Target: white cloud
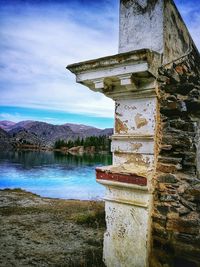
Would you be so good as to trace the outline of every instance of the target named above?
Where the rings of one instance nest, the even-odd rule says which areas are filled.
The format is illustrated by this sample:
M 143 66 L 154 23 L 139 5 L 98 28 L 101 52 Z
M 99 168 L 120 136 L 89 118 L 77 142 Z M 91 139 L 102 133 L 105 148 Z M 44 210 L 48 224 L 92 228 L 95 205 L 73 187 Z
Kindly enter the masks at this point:
M 200 50 L 200 3 L 198 0 L 194 1 L 196 0 L 192 1 L 184 2 L 177 3 L 177 5 L 182 16 L 194 41 L 198 49 Z
M 1 88 L 0 105 L 4 105 L 38 108 L 43 109 L 49 108 L 53 110 L 59 110 L 84 114 L 91 114 L 96 116 L 113 117 L 113 101 L 100 94 L 95 93 L 75 82 L 75 76 L 65 69 L 66 65 L 76 62 L 113 54 L 117 53 L 118 39 L 118 8 L 115 1 L 105 1 L 102 8 L 95 11 L 91 9 L 77 7 L 72 0 L 71 5 L 64 5 L 28 6 L 22 5 L 17 7 L 17 12 L 15 5 L 0 9 L 0 47 L 1 51 L 0 58 L 0 72 Z M 200 24 L 199 7 L 189 2 L 179 6 L 181 13 L 185 18 L 191 33 L 198 47 L 200 48 Z
M 9 120 L 7 121 L 17 122 L 25 120 L 30 120 L 30 117 L 26 116 L 23 116 L 18 113 L 12 113 L 14 114 L 6 113 L 0 113 L 0 120 Z
M 1 19 L 1 39 L 0 44 L 4 53 L 0 55 L 1 69 L 0 76 L 2 84 L 0 104 L 29 107 L 37 107 L 44 108 L 49 107 L 52 109 L 63 110 L 78 113 L 92 114 L 98 116 L 102 116 L 111 117 L 113 109 L 113 101 L 94 93 L 75 82 L 75 76 L 65 69 L 66 65 L 88 59 L 95 58 L 111 54 L 117 53 L 117 32 L 115 26 L 109 22 L 110 18 L 116 20 L 112 12 L 103 13 L 96 14 L 85 12 L 85 20 L 92 21 L 97 21 L 97 25 L 87 25 L 76 20 L 74 11 L 69 9 L 62 10 L 48 6 L 49 10 L 40 7 L 32 9 L 23 9 L 21 15 L 12 14 L 12 10 L 7 11 Z

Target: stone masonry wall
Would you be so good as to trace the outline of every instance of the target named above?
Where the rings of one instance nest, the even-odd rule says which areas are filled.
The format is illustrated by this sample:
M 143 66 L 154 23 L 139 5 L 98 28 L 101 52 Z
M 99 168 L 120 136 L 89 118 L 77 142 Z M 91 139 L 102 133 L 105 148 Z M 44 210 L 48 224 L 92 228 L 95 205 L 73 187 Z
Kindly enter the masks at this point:
M 162 122 L 160 130 L 161 135 L 160 150 L 157 167 L 157 176 L 155 179 L 154 208 L 152 218 L 152 251 L 150 267 L 200 267 L 200 193 L 199 158 L 200 150 L 199 146 L 200 106 L 200 58 L 198 52 L 194 49 L 191 53 L 174 62 L 160 68 L 159 75 L 161 106 L 161 120 Z

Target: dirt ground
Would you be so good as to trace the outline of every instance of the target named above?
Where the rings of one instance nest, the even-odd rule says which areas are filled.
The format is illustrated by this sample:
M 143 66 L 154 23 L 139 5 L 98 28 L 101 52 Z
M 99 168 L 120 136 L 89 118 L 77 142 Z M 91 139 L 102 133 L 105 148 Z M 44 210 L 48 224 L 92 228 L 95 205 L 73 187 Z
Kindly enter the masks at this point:
M 15 267 L 28 266 L 52 266 L 57 267 L 61 266 L 74 267 L 99 267 L 104 266 L 102 259 L 102 252 L 103 234 L 105 230 L 104 211 L 104 202 L 78 201 L 43 198 L 37 195 L 23 191 L 19 189 L 17 190 L 0 190 L 0 266 L 3 267 L 17 266 Z

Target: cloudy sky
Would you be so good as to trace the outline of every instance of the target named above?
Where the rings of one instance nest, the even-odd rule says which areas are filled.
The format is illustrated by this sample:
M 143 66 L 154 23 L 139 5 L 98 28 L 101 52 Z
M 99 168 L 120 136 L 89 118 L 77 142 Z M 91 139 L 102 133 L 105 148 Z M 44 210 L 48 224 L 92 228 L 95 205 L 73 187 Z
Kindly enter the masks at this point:
M 60 124 L 67 122 L 82 123 L 104 128 L 113 126 L 114 102 L 100 94 L 92 92 L 87 88 L 76 83 L 74 75 L 65 69 L 68 64 L 118 53 L 118 0 L 0 0 L 0 120 L 8 120 L 17 121 L 30 119 L 39 120 Z M 199 49 L 200 49 L 200 0 L 175 0 L 177 5 Z

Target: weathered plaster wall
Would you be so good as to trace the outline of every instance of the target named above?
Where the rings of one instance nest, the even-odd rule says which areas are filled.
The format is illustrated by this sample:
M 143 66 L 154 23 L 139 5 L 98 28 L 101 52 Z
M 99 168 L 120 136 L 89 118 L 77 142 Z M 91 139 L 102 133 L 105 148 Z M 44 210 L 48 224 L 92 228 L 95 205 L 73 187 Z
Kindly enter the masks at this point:
M 199 168 L 199 138 L 197 138 L 199 130 L 200 110 L 200 58 L 198 52 L 194 50 L 193 52 L 173 63 L 160 68 L 160 74 L 159 79 L 160 85 L 162 132 L 162 137 L 161 141 L 157 167 L 157 176 L 155 182 L 154 205 L 152 231 L 152 251 L 149 264 L 153 267 L 195 267 L 200 266 L 200 180 L 197 173 Z
M 106 173 L 97 172 L 97 178 L 99 182 L 103 179 L 107 184 L 107 189 L 105 198 L 106 202 L 106 220 L 107 228 L 104 239 L 104 254 L 106 266 L 113 267 L 119 266 L 128 267 L 132 266 L 137 267 L 141 267 L 148 266 L 149 247 L 152 204 L 152 200 L 151 181 L 155 172 L 155 158 L 154 156 L 155 142 L 154 138 L 157 124 L 157 99 L 154 93 L 149 92 L 145 97 L 136 98 L 130 93 L 126 98 L 116 100 L 115 105 L 115 127 L 112 139 L 113 165 L 110 174 L 108 168 Z M 108 181 L 116 181 L 120 184 L 109 184 Z M 149 79 L 152 85 L 151 79 Z
M 127 191 L 122 188 L 116 189 L 111 188 L 111 193 L 114 194 L 113 198 L 114 202 L 106 201 L 105 210 L 106 208 L 106 215 L 107 229 L 104 238 L 104 255 L 106 266 L 113 267 L 121 266 L 126 267 L 134 266 L 141 267 L 146 266 L 147 256 L 146 248 L 147 246 L 148 224 L 149 216 L 149 211 L 146 206 L 150 201 L 150 195 L 146 194 L 146 192 L 143 194 L 139 192 L 137 196 L 137 191 L 131 192 L 131 190 Z M 104 199 L 107 199 L 107 194 L 109 199 L 111 198 L 110 192 L 108 192 Z M 141 203 L 145 202 L 144 203 L 144 207 L 141 207 Z M 136 199 L 140 204 L 136 205 Z M 116 198 L 120 200 L 117 204 Z
M 163 51 L 163 0 L 121 0 L 120 11 L 120 17 L 119 40 L 119 53 L 147 48 L 157 52 L 162 53 Z
M 120 26 L 119 51 L 120 53 L 140 49 L 150 49 L 164 55 L 163 56 L 163 62 L 164 64 L 174 60 L 190 52 L 195 45 L 174 3 L 170 0 L 121 0 L 120 11 Z

